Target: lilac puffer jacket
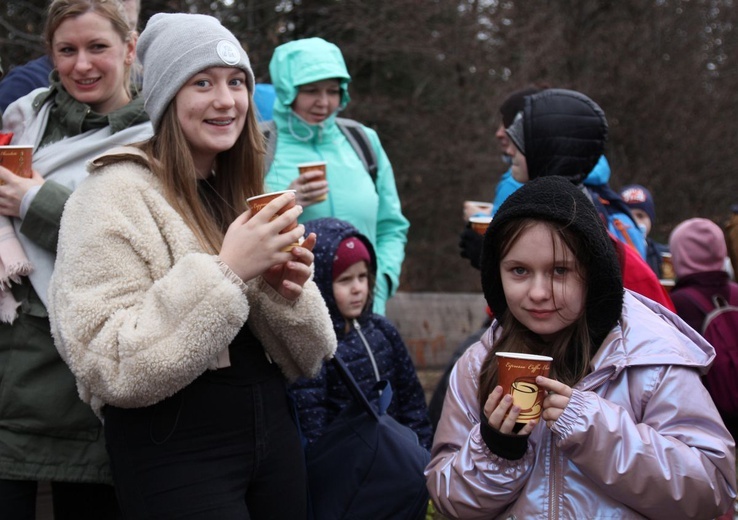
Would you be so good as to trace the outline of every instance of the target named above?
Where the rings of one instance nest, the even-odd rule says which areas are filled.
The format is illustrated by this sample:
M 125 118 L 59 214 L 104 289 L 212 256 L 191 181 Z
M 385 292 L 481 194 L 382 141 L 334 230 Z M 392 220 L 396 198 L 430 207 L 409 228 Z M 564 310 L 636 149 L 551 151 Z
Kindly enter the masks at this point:
M 700 379 L 714 360 L 714 349 L 670 311 L 644 298 L 626 291 L 621 320 L 606 339 L 591 364 L 591 372 L 576 385 L 568 407 L 550 430 L 541 422 L 530 435 L 527 453 L 519 460 L 507 460 L 492 454 L 480 436 L 477 391 L 479 367 L 499 332 L 496 321 L 479 342 L 468 350 L 457 364 L 450 382 L 426 474 L 430 495 L 443 514 L 451 518 L 476 519 L 502 518 L 507 519 L 553 518 L 570 519 L 712 519 L 726 511 L 736 495 L 735 445 Z

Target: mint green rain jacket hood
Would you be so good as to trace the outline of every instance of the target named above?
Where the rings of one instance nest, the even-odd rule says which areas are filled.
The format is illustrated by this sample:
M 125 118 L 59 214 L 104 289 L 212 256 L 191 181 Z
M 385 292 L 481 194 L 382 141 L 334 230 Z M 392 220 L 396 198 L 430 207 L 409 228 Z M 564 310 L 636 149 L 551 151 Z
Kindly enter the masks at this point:
M 341 100 L 339 111 L 344 109 L 350 100 L 347 87 L 351 79 L 340 50 L 337 46 L 320 38 L 308 38 L 287 43 L 278 47 L 275 51 L 269 66 L 271 78 L 276 92 L 274 111 L 286 118 L 291 114 L 297 117 L 292 111 L 291 106 L 297 96 L 299 86 L 327 79 L 339 79 L 341 88 Z
M 297 163 L 320 161 L 327 162 L 328 200 L 305 207 L 299 222 L 304 222 L 324 217 L 332 217 L 347 221 L 352 224 L 371 241 L 377 254 L 378 269 L 374 305 L 374 311 L 384 315 L 385 302 L 396 290 L 399 283 L 409 223 L 402 213 L 392 167 L 375 131 L 367 127 L 363 127 L 376 154 L 378 170 L 375 184 L 358 155 L 336 124 L 336 117 L 349 103 L 348 85 L 351 79 L 340 50 L 337 46 L 320 38 L 309 38 L 286 43 L 276 48 L 269 67 L 276 94 L 273 111 L 273 118 L 277 128 L 277 144 L 274 160 L 266 176 L 266 184 L 270 190 L 285 190 L 298 175 Z M 292 110 L 299 86 L 328 79 L 338 79 L 341 87 L 341 101 L 336 112 L 319 124 L 308 124 Z

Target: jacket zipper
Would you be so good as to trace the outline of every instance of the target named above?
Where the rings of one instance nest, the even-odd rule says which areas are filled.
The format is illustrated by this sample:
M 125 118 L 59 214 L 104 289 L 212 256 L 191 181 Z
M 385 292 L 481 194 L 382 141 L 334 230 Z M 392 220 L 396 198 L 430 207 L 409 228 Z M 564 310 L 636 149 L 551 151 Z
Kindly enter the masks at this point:
M 550 519 L 555 520 L 559 518 L 557 504 L 558 488 L 557 484 L 558 478 L 558 454 L 554 438 L 553 437 L 553 432 L 549 431 L 551 451 L 551 489 L 549 503 L 550 512 L 549 517 Z
M 381 380 L 377 364 L 372 351 L 366 339 L 361 330 L 361 326 L 356 319 L 353 319 L 353 326 L 357 331 L 360 338 L 367 352 L 374 370 L 375 378 L 378 383 Z

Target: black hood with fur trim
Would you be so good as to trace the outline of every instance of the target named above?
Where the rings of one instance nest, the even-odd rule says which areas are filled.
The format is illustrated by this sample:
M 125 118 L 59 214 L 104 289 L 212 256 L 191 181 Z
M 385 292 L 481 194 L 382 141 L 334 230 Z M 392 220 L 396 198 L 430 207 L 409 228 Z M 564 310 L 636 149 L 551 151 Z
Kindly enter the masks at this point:
M 567 179 L 557 176 L 551 176 L 530 181 L 511 195 L 500 207 L 486 233 L 483 245 L 481 264 L 482 287 L 487 303 L 496 316 L 502 316 L 507 309 L 507 303 L 502 286 L 500 271 L 501 256 L 500 237 L 507 226 L 513 221 L 532 218 L 556 223 L 569 228 L 579 235 L 586 250 L 585 261 L 587 293 L 585 308 L 590 336 L 594 346 L 599 347 L 608 333 L 616 324 L 621 315 L 624 290 L 616 249 L 592 203 L 584 193 Z M 582 262 L 582 255 L 577 255 L 578 261 Z
M 563 89 L 548 89 L 525 98 L 522 114 L 523 148 L 527 163 L 529 180 L 554 175 L 565 177 L 575 184 L 579 184 L 590 172 L 604 152 L 608 134 L 608 127 L 604 112 L 595 102 L 585 95 L 575 91 Z

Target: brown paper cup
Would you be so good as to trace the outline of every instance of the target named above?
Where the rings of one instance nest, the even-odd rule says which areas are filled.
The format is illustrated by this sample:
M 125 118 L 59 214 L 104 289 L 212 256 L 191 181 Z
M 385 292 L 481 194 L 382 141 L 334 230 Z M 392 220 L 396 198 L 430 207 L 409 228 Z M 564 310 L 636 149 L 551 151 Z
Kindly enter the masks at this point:
M 669 280 L 675 280 L 676 278 L 675 272 L 673 267 L 672 258 L 672 254 L 669 252 L 662 252 L 660 254 L 662 261 L 661 269 L 662 273 L 662 279 Z
M 315 162 L 302 163 L 297 165 L 300 176 L 301 175 L 309 171 L 322 170 L 322 177 L 315 180 L 326 180 L 327 167 L 327 163 L 323 161 L 317 161 Z M 327 194 L 322 196 L 315 199 L 317 201 L 325 201 L 327 198 Z
M 8 169 L 17 175 L 27 178 L 32 177 L 32 157 L 33 147 L 29 146 L 18 146 L 10 145 L 8 146 L 0 146 L 0 165 Z M 5 184 L 1 180 L 0 185 Z
M 469 221 L 472 229 L 480 235 L 484 235 L 489 225 L 492 220 L 492 216 L 486 217 L 477 216 L 479 217 L 470 217 Z
M 498 370 L 498 383 L 503 389 L 506 394 L 510 394 L 513 398 L 513 403 L 521 408 L 516 424 L 516 430 L 522 428 L 526 423 L 539 418 L 542 412 L 542 404 L 546 393 L 534 382 L 537 375 L 548 377 L 552 360 L 550 356 L 505 352 L 497 352 Z
M 283 191 L 272 192 L 248 198 L 247 201 L 247 205 L 254 215 L 256 214 L 268 204 L 283 194 L 291 192 L 295 194 L 295 190 L 281 190 Z M 272 218 L 275 218 L 295 206 L 295 202 L 293 199 L 292 203 L 286 205 L 278 211 L 278 213 Z M 280 231 L 280 233 L 285 233 L 297 228 L 297 222 L 295 221 L 286 228 Z M 282 251 L 290 251 L 295 247 L 300 245 L 300 242 L 294 242 Z

